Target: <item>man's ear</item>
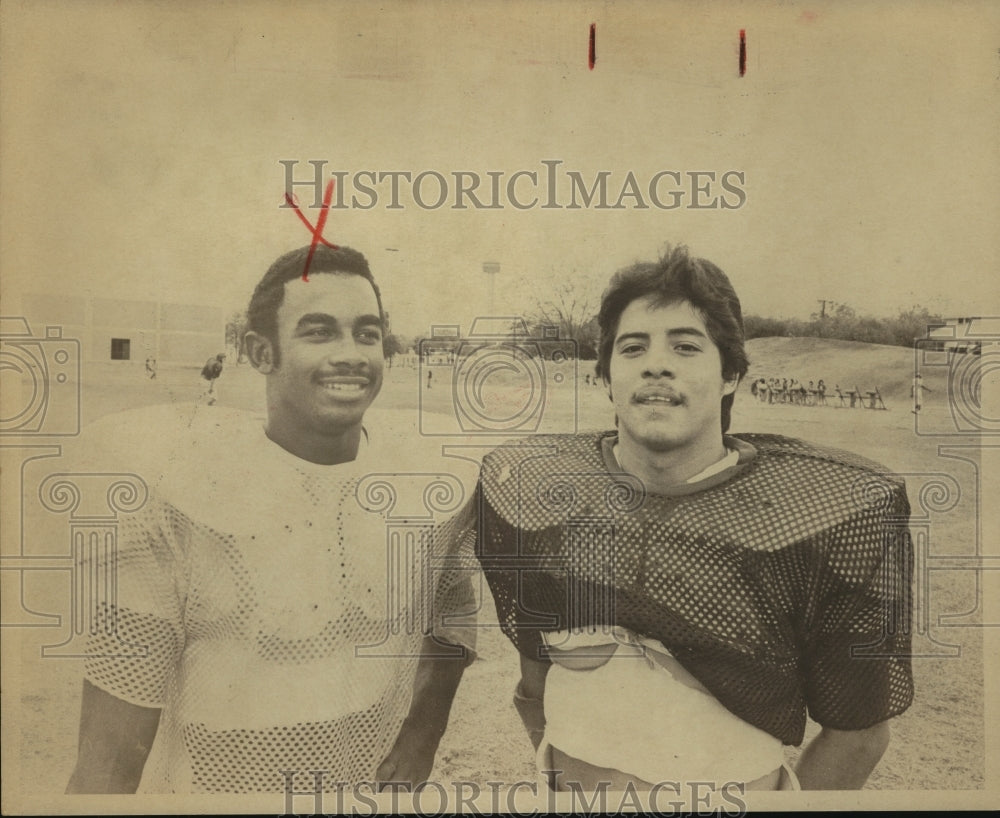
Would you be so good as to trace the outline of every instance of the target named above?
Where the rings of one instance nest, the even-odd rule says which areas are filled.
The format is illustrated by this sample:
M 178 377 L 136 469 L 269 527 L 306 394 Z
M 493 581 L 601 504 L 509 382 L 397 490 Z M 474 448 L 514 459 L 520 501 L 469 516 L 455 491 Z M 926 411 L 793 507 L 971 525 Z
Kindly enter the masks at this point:
M 244 335 L 244 345 L 248 358 L 255 369 L 265 375 L 271 373 L 274 368 L 274 351 L 272 341 L 260 333 L 249 331 Z
M 741 379 L 738 375 L 729 380 L 724 380 L 723 385 L 723 395 L 729 395 L 735 393 Z

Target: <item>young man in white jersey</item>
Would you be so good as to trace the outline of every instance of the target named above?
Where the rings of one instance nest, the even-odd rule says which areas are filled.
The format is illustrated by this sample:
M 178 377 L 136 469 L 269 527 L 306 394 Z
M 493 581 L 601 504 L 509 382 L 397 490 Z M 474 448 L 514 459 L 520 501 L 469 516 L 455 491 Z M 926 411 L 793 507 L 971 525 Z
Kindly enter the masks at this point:
M 845 789 L 861 787 L 888 746 L 888 720 L 908 707 L 912 698 L 909 641 L 911 547 L 906 527 L 909 510 L 902 481 L 865 459 L 775 435 L 727 434 L 734 394 L 748 367 L 739 300 L 728 279 L 716 266 L 677 247 L 656 262 L 637 264 L 616 274 L 601 300 L 598 370 L 617 414 L 612 432 L 538 437 L 501 446 L 484 459 L 476 501 L 479 533 L 477 552 L 497 604 L 499 622 L 520 653 L 522 676 L 514 699 L 553 789 L 660 789 L 673 782 L 736 784 L 747 789 Z M 785 762 L 783 746 L 802 743 L 807 712 L 823 729 L 804 750 L 795 771 Z
M 69 784 L 69 793 L 105 793 L 152 792 L 239 793 L 316 790 L 315 770 L 324 788 L 365 783 L 419 784 L 428 778 L 461 675 L 472 656 L 472 628 L 445 627 L 442 616 L 474 610 L 468 577 L 426 570 L 431 547 L 397 563 L 387 550 L 386 517 L 363 503 L 365 480 L 376 473 L 407 471 L 392 429 L 370 427 L 364 417 L 382 387 L 384 319 L 381 296 L 364 257 L 350 248 L 306 247 L 279 257 L 259 283 L 250 302 L 245 343 L 251 364 L 266 377 L 266 423 L 237 412 L 194 408 L 176 425 L 172 406 L 111 419 L 114 434 L 128 437 L 131 426 L 167 439 L 157 462 L 135 456 L 150 497 L 141 508 L 120 518 L 115 570 L 118 594 L 95 609 L 97 626 L 86 663 L 78 759 Z

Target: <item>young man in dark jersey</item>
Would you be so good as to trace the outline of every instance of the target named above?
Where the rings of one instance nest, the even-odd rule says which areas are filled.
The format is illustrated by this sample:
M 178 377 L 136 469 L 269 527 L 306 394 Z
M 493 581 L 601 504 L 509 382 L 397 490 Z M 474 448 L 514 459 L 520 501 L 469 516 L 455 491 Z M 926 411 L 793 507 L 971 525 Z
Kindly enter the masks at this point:
M 616 411 L 616 430 L 602 433 L 537 437 L 502 446 L 484 458 L 476 501 L 479 531 L 477 554 L 493 593 L 501 626 L 520 652 L 522 675 L 514 700 L 554 789 L 653 788 L 665 781 L 736 782 L 748 789 L 860 789 L 888 746 L 890 718 L 906 710 L 912 699 L 909 639 L 911 548 L 907 528 L 909 509 L 902 481 L 869 460 L 777 435 L 727 434 L 734 394 L 748 367 L 740 301 L 723 271 L 677 247 L 655 262 L 636 264 L 615 274 L 601 301 L 598 371 Z M 782 747 L 802 743 L 807 714 L 823 727 L 791 770 Z

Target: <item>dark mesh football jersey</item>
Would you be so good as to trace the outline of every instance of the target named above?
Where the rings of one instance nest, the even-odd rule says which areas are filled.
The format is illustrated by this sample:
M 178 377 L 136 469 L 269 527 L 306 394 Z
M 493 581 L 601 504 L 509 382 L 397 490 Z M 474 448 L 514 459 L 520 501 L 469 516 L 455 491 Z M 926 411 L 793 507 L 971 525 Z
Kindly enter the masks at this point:
M 614 432 L 540 437 L 504 445 L 484 458 L 477 496 L 479 523 L 477 555 L 493 593 L 501 627 L 520 652 L 534 659 L 546 659 L 541 634 L 560 630 L 619 626 L 660 641 L 724 706 L 743 719 L 792 745 L 802 742 L 807 713 L 825 727 L 863 729 L 906 710 L 913 697 L 910 645 L 912 549 L 908 531 L 909 506 L 902 480 L 869 459 L 780 436 L 743 434 L 726 437 L 726 445 L 740 450 L 739 464 L 699 483 L 686 484 L 667 494 L 646 493 L 638 478 L 617 471 L 610 448 L 616 438 Z

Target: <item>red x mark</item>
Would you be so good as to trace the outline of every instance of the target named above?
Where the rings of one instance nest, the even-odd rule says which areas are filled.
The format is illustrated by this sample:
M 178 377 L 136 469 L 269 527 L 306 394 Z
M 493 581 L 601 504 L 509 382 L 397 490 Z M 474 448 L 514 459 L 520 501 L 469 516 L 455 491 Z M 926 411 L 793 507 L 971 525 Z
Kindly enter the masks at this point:
M 303 270 L 303 281 L 308 282 L 308 274 L 316 246 L 320 243 L 333 249 L 339 249 L 338 245 L 328 242 L 322 235 L 328 214 L 336 180 L 332 178 L 327 184 L 324 194 L 322 207 L 315 226 L 313 226 L 301 211 L 297 199 L 293 194 L 286 192 L 285 199 L 288 205 L 294 208 L 296 214 L 310 232 L 312 237 L 310 248 Z

